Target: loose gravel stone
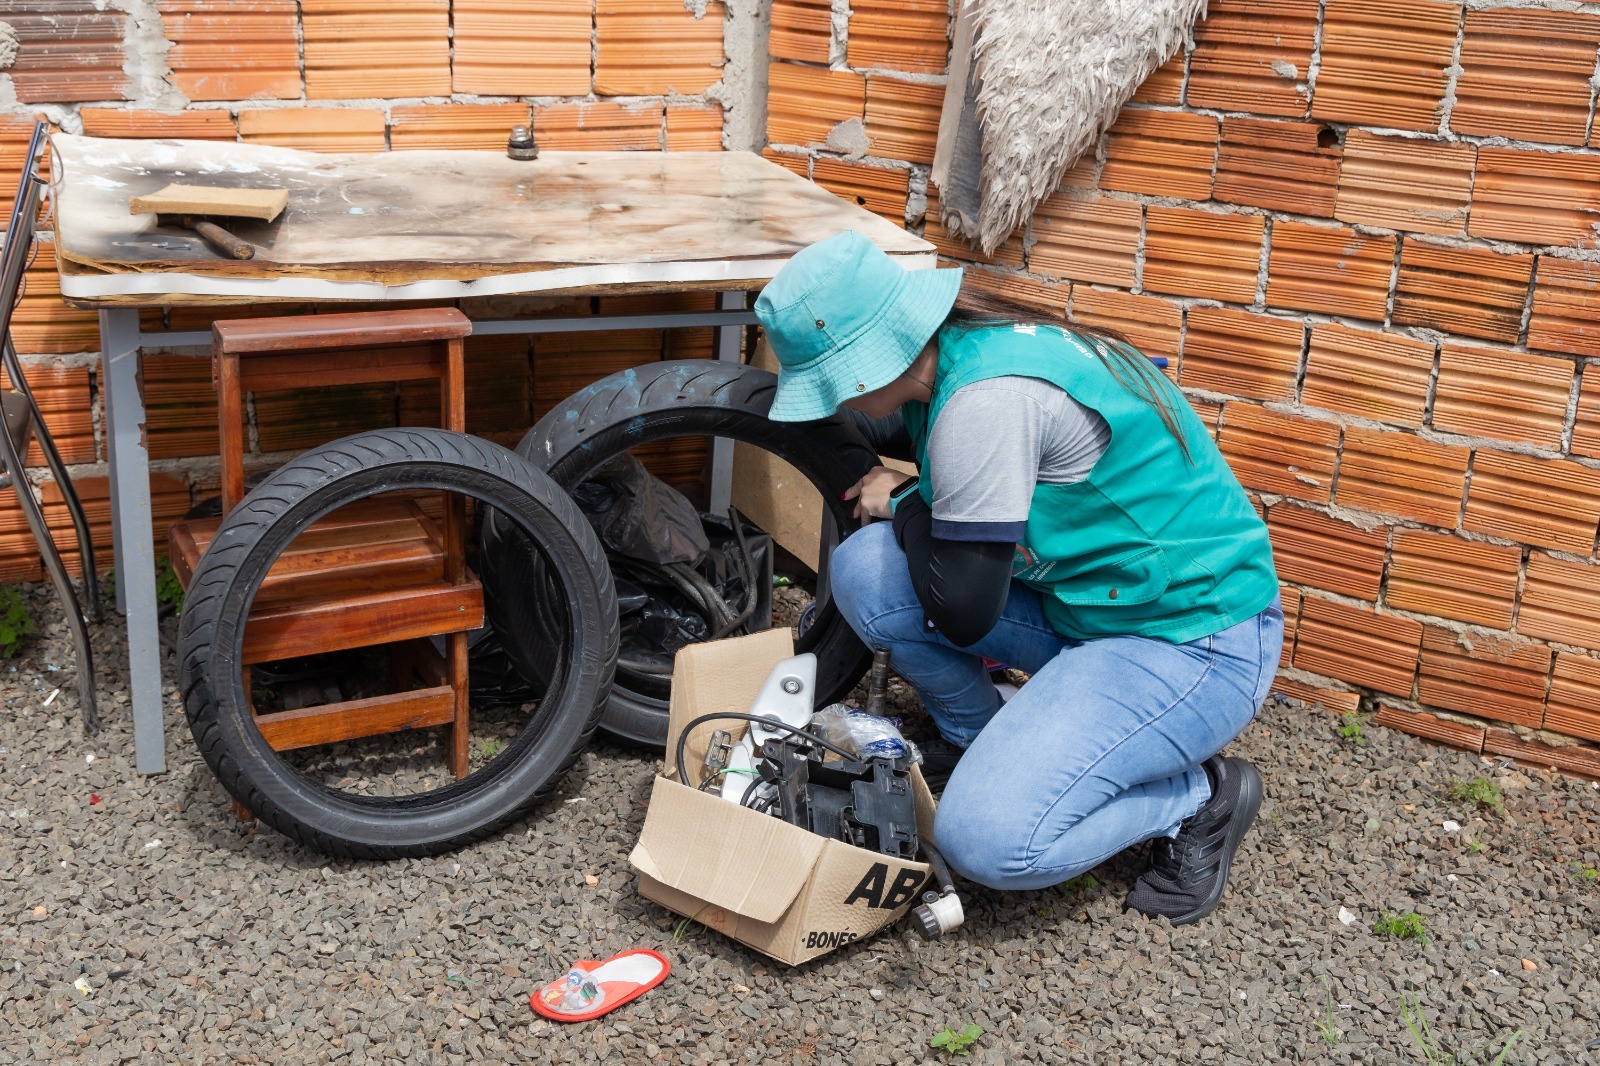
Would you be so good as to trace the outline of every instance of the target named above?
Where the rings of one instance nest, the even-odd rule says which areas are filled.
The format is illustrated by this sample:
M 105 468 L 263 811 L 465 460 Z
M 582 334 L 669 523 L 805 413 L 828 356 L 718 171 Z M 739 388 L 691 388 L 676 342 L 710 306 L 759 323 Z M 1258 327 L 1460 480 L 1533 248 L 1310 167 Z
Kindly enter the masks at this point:
M 168 773 L 145 778 L 134 771 L 121 625 L 110 620 L 95 632 L 107 729 L 87 740 L 79 728 L 70 643 L 48 588 L 27 591 L 43 630 L 0 673 L 0 1063 L 464 1063 L 468 1062 L 901 1064 L 946 1060 L 927 1043 L 940 1029 L 981 1025 L 972 1063 L 1425 1062 L 1405 1020 L 1415 1002 L 1444 1052 L 1487 1062 L 1517 1032 L 1509 1063 L 1594 1062 L 1600 1019 L 1600 788 L 1367 728 L 1364 745 L 1339 737 L 1333 716 L 1271 704 L 1232 748 L 1261 766 L 1268 793 L 1259 822 L 1240 852 L 1229 894 L 1213 918 L 1178 930 L 1121 909 L 1143 856 L 1120 855 L 1077 883 L 1011 895 L 966 886 L 967 925 L 945 941 L 923 943 L 906 925 L 791 969 L 671 914 L 637 896 L 626 857 L 638 834 L 658 759 L 646 751 L 598 743 L 540 815 L 450 856 L 382 863 L 335 860 L 233 819 L 227 798 L 195 752 L 174 691 L 168 697 Z M 666 984 L 615 1013 L 583 1026 L 556 1026 L 530 1011 L 527 995 L 578 958 L 601 958 L 635 945 L 663 950 L 675 967 Z M 1502 788 L 1503 812 L 1450 798 L 1449 782 L 1482 775 Z M 1427 942 L 1376 935 L 1370 928 L 1384 913 L 1421 915 Z M 894 713 L 920 715 L 907 688 L 894 684 Z

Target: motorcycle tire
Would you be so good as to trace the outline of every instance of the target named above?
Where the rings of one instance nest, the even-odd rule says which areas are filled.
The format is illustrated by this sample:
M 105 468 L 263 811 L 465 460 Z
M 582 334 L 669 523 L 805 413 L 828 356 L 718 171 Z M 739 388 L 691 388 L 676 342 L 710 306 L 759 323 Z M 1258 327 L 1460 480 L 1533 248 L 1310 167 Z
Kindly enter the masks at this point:
M 526 812 L 553 788 L 591 738 L 608 695 L 617 654 L 617 611 L 612 580 L 596 535 L 568 495 L 541 472 L 503 446 L 438 429 L 394 429 L 352 435 L 300 456 L 272 473 L 225 518 L 191 579 L 179 632 L 180 683 L 188 722 L 201 754 L 228 792 L 267 826 L 329 855 L 382 859 L 437 854 L 486 837 Z M 544 559 L 546 618 L 563 639 L 560 663 L 537 708 L 504 747 L 464 778 L 430 790 L 391 796 L 360 795 L 314 781 L 271 748 L 255 724 L 241 669 L 244 625 L 262 580 L 286 546 L 314 520 L 345 504 L 394 490 L 441 490 L 472 498 L 495 509 L 501 520 Z M 493 621 L 501 606 L 486 582 L 486 610 Z
M 818 489 L 841 538 L 859 527 L 852 505 L 839 497 L 880 460 L 859 430 L 842 416 L 806 423 L 773 422 L 766 417 L 776 389 L 776 376 L 759 368 L 706 360 L 663 361 L 611 375 L 577 392 L 541 418 L 519 443 L 516 451 L 570 491 L 618 454 L 656 441 L 681 436 L 724 437 L 765 450 L 791 464 Z M 817 653 L 818 659 L 818 707 L 839 700 L 855 686 L 870 664 L 870 654 L 830 600 L 817 611 L 813 625 L 796 641 L 796 651 Z M 600 723 L 601 729 L 625 741 L 659 748 L 666 744 L 669 686 L 620 671 Z M 507 650 L 525 676 L 536 683 L 548 668 L 548 657 L 542 654 L 537 593 L 517 597 L 517 622 L 500 630 Z M 492 514 L 484 520 L 480 555 L 487 582 L 511 578 L 502 562 L 502 527 Z

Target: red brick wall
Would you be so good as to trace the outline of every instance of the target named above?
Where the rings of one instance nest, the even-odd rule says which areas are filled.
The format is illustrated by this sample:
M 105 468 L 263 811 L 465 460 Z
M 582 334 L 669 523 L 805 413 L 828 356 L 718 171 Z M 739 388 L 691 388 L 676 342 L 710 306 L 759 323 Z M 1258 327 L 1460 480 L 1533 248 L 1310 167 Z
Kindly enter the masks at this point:
M 17 104 L 0 107 L 0 211 L 9 212 L 21 158 L 36 113 L 67 130 L 103 137 L 179 137 L 251 142 L 323 151 L 371 152 L 451 148 L 503 149 L 512 125 L 531 122 L 539 145 L 547 149 L 720 150 L 723 110 L 707 90 L 723 77 L 725 5 L 711 0 L 699 18 L 680 0 L 391 0 L 159 0 L 160 34 L 171 46 L 164 50 L 125 13 L 90 0 L 18 1 L 3 14 L 20 38 L 19 58 L 0 78 L 15 90 Z M 59 299 L 52 248 L 44 243 L 31 269 L 12 331 L 46 418 L 94 518 L 97 543 L 110 566 L 96 315 L 68 307 Z M 710 356 L 710 332 L 696 329 L 672 334 L 559 334 L 535 338 L 488 337 L 469 340 L 468 429 L 510 445 L 551 405 L 619 361 Z M 156 539 L 164 552 L 165 525 L 187 508 L 189 497 L 215 494 L 217 431 L 208 360 L 154 352 L 142 365 L 157 502 Z M 250 406 L 259 450 L 250 466 L 271 466 L 286 453 L 355 430 L 435 417 L 427 390 L 361 387 L 312 396 L 261 396 Z M 38 578 L 40 559 L 19 519 L 0 522 L 0 579 Z M 583 314 L 598 310 L 590 301 L 484 301 L 472 314 Z M 29 465 L 67 548 L 72 535 L 35 445 Z M 208 329 L 214 315 L 191 310 L 146 313 L 146 328 Z M 697 475 L 698 445 L 663 449 L 660 461 L 681 477 Z M 711 296 L 631 300 L 631 310 L 710 308 Z M 156 74 L 143 80 L 128 72 L 131 54 Z M 228 314 L 305 313 L 310 308 L 233 310 Z
M 1472 8 L 1439 0 L 1214 0 L 1192 43 L 1143 87 L 1099 145 L 992 260 L 947 239 L 937 221 L 937 188 L 921 199 L 936 133 L 948 21 L 925 5 L 857 0 L 841 41 L 830 39 L 827 3 L 774 0 L 768 156 L 923 233 L 982 283 L 1066 312 L 1075 320 L 1123 329 L 1152 354 L 1163 354 L 1267 519 L 1282 580 L 1288 633 L 1279 690 L 1332 710 L 1375 709 L 1380 722 L 1469 749 L 1600 775 L 1600 460 L 1600 374 L 1588 362 L 1600 330 L 1600 146 L 1591 81 L 1600 44 L 1600 15 L 1562 10 Z M 848 163 L 826 146 L 829 133 L 849 118 L 863 121 L 871 145 Z

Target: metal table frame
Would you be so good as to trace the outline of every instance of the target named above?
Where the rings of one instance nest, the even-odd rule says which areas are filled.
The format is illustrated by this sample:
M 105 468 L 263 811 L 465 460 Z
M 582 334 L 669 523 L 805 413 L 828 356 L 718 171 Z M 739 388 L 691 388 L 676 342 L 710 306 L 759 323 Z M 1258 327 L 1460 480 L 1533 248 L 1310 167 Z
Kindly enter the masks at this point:
M 165 772 L 164 704 L 148 452 L 145 441 L 145 411 L 139 383 L 139 354 L 144 347 L 211 347 L 210 331 L 142 331 L 137 307 L 117 307 L 99 311 L 114 554 L 117 569 L 116 606 L 126 616 L 136 767 L 143 774 Z M 474 322 L 474 336 L 715 326 L 717 360 L 739 362 L 741 327 L 757 322 L 753 313 L 745 309 L 746 293 L 741 290 L 719 293 L 716 311 L 531 319 L 499 319 Z M 733 445 L 727 438 L 713 438 L 710 511 L 726 513 L 731 493 Z

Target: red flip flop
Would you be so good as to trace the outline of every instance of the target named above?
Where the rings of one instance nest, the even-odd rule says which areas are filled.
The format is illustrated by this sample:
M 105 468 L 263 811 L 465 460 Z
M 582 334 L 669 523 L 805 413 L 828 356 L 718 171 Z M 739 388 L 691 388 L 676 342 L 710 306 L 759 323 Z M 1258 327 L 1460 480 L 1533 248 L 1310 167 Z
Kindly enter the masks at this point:
M 664 956 L 650 949 L 629 949 L 603 962 L 577 960 L 567 974 L 530 995 L 530 1004 L 537 1013 L 553 1020 L 565 1022 L 582 1022 L 598 1017 L 631 1001 L 662 982 L 670 971 L 670 964 Z

